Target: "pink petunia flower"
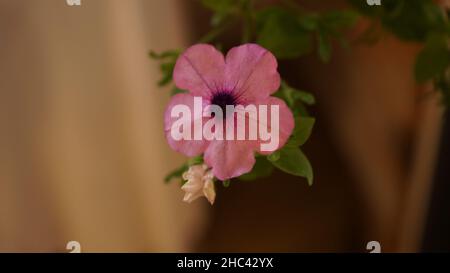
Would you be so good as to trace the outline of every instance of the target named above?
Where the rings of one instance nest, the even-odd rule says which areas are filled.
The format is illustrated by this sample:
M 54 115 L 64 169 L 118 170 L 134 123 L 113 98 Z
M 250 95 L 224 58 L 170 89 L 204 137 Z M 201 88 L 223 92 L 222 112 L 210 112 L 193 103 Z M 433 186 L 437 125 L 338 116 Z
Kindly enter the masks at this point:
M 178 59 L 174 69 L 173 77 L 176 87 L 190 92 L 175 95 L 171 99 L 165 113 L 165 131 L 167 140 L 171 148 L 187 156 L 195 156 L 204 154 L 204 161 L 212 170 L 213 175 L 223 181 L 250 172 L 255 164 L 255 152 L 262 154 L 272 153 L 261 149 L 261 140 L 208 140 L 204 139 L 200 140 L 175 140 L 170 132 L 175 119 L 171 115 L 172 108 L 181 104 L 193 109 L 194 105 L 194 97 L 202 97 L 204 106 L 219 105 L 224 111 L 227 105 L 263 105 L 272 106 L 277 105 L 279 110 L 279 142 L 276 150 L 282 147 L 292 133 L 294 126 L 294 119 L 292 113 L 283 100 L 270 96 L 280 87 L 280 76 L 277 70 L 277 60 L 269 51 L 256 44 L 246 44 L 233 48 L 227 53 L 226 57 L 212 46 L 205 44 L 198 44 L 187 49 Z M 224 120 L 236 117 L 227 113 L 223 116 Z M 216 117 L 202 117 L 203 122 Z M 268 126 L 262 123 L 258 120 L 258 126 Z M 196 122 L 193 117 L 192 123 Z

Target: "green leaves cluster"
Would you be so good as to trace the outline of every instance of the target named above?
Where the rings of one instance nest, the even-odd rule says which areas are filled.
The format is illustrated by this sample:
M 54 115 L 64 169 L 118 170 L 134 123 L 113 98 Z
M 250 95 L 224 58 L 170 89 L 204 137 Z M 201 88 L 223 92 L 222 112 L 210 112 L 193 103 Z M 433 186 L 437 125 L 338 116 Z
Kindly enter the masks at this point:
M 276 6 L 267 8 L 257 13 L 256 19 L 258 32 L 256 42 L 271 51 L 276 57 L 281 59 L 296 58 L 311 52 L 313 48 L 312 34 L 304 27 L 296 16 L 294 12 Z
M 439 33 L 430 33 L 426 41 L 425 45 L 423 49 L 419 54 L 417 58 L 415 69 L 415 75 L 417 80 L 422 83 L 430 80 L 438 78 L 445 73 L 447 69 L 450 64 L 450 51 L 448 45 L 448 37 Z
M 203 5 L 213 11 L 212 28 L 212 35 L 208 35 L 209 38 L 218 38 L 219 31 L 224 22 L 231 22 L 230 18 L 241 22 L 244 31 L 243 36 L 247 36 L 246 41 L 255 41 L 271 51 L 280 59 L 294 59 L 311 53 L 315 51 L 320 59 L 326 63 L 330 60 L 333 48 L 333 41 L 338 41 L 344 48 L 348 43 L 345 38 L 345 32 L 354 25 L 360 14 L 370 17 L 375 21 L 379 21 L 384 28 L 403 40 L 423 43 L 424 47 L 417 59 L 415 67 L 415 77 L 420 84 L 430 80 L 443 82 L 444 75 L 450 64 L 450 51 L 448 45 L 450 26 L 447 13 L 433 0 L 382 0 L 382 5 L 376 6 L 368 5 L 366 0 L 348 0 L 355 10 L 336 10 L 321 12 L 310 12 L 293 0 L 280 0 L 275 5 L 272 1 L 257 0 L 202 0 Z M 443 90 L 439 88 L 442 84 L 434 84 L 445 95 Z
M 241 0 L 202 0 L 203 5 L 210 9 L 213 13 L 211 24 L 213 29 L 207 38 L 218 32 L 214 28 L 221 30 L 220 26 L 225 22 L 234 21 L 241 21 L 243 42 L 256 42 L 271 51 L 279 59 L 291 59 L 300 57 L 304 55 L 309 54 L 315 50 L 322 61 L 328 62 L 331 57 L 333 40 L 339 41 L 342 45 L 346 45 L 343 33 L 355 23 L 358 16 L 356 12 L 349 10 L 339 10 L 320 13 L 310 12 L 306 11 L 294 1 L 288 0 L 281 0 L 279 4 L 274 4 L 269 1 Z
M 254 167 L 251 172 L 240 177 L 241 180 L 253 180 L 269 176 L 273 171 L 274 167 L 289 174 L 306 178 L 309 185 L 312 185 L 314 176 L 312 167 L 308 159 L 301 149 L 301 148 L 308 140 L 312 132 L 316 120 L 299 109 L 305 109 L 304 104 L 312 105 L 316 102 L 312 94 L 294 88 L 283 82 L 279 90 L 275 95 L 284 100 L 294 113 L 295 119 L 295 128 L 287 143 L 282 148 L 267 156 L 258 156 Z
M 366 0 L 347 0 L 363 14 L 371 17 L 380 20 L 384 28 L 394 33 L 395 35 L 404 40 L 422 42 L 426 40 L 429 33 L 438 30 L 443 30 L 447 29 L 445 15 L 442 9 L 432 0 L 382 0 L 382 5 L 376 6 L 371 6 L 367 5 Z
M 327 62 L 330 60 L 332 51 L 332 41 L 337 40 L 343 45 L 347 45 L 343 33 L 355 23 L 358 16 L 355 12 L 348 10 L 336 11 L 332 11 L 321 13 L 311 13 L 305 12 L 299 8 L 295 8 L 289 9 L 281 6 L 267 7 L 256 14 L 257 30 L 257 42 L 272 52 L 280 59 L 288 59 L 297 58 L 310 53 L 316 48 L 316 52 L 322 61 Z
M 158 86 L 162 87 L 170 85 L 172 82 L 173 76 L 173 72 L 177 59 L 180 54 L 180 50 L 167 50 L 159 54 L 153 51 L 149 51 L 149 57 L 152 59 L 160 62 L 160 66 L 161 78 L 158 82 Z M 171 90 L 171 95 L 176 95 L 174 94 L 186 92 L 177 88 L 178 87 L 173 86 Z
M 435 82 L 435 88 L 442 91 L 444 102 L 450 106 L 448 95 L 445 86 L 450 85 L 446 76 L 446 72 L 450 64 L 450 51 L 449 46 L 450 24 L 448 18 L 448 14 L 432 0 L 383 0 L 382 6 L 367 6 L 364 1 L 358 0 L 348 0 L 351 4 L 364 14 L 380 21 L 385 29 L 389 30 L 399 38 L 408 41 L 419 42 L 424 44 L 424 48 L 418 55 L 415 66 L 415 78 L 420 84 L 432 80 Z

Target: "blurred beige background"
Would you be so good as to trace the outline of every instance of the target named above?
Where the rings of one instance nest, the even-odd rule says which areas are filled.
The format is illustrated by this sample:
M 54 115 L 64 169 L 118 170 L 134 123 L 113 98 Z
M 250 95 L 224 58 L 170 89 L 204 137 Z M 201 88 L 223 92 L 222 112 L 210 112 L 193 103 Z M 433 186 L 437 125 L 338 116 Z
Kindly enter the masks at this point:
M 132 1 L 108 0 L 82 1 L 82 7 L 68 7 L 64 0 L 20 1 L 0 0 L 0 87 L 1 115 L 0 136 L 0 251 L 64 251 L 68 240 L 78 240 L 84 250 L 159 251 L 186 251 L 192 238 L 198 235 L 203 223 L 202 203 L 188 206 L 181 202 L 182 194 L 175 184 L 167 186 L 162 183 L 164 175 L 183 160 L 170 150 L 164 140 L 162 122 L 163 109 L 168 97 L 167 92 L 154 86 L 159 74 L 158 67 L 147 58 L 148 49 L 162 50 L 168 47 L 181 47 L 185 44 L 182 14 L 174 1 Z
M 82 0 L 82 7 L 68 7 L 64 0 L 0 0 L 0 251 L 65 252 L 68 240 L 80 241 L 83 251 L 150 251 L 365 251 L 365 242 L 379 240 L 385 251 L 417 251 L 420 246 L 440 128 L 440 110 L 435 96 L 425 96 L 430 88 L 416 86 L 412 77 L 413 61 L 421 46 L 401 43 L 387 33 L 376 46 L 358 46 L 348 51 L 338 49 L 329 65 L 320 64 L 314 56 L 282 65 L 282 72 L 293 85 L 315 92 L 319 104 L 313 109 L 318 119 L 313 137 L 306 147 L 316 173 L 315 185 L 309 189 L 303 180 L 277 173 L 271 178 L 251 183 L 233 183 L 230 189 L 219 189 L 217 204 L 212 208 L 203 200 L 188 205 L 182 202 L 182 193 L 177 184 L 163 185 L 163 176 L 184 159 L 166 146 L 162 128 L 162 115 L 169 93 L 155 85 L 159 75 L 157 64 L 147 58 L 148 49 L 160 50 L 185 47 L 195 42 L 196 36 L 204 30 L 210 15 L 193 0 Z M 342 6 L 342 1 L 303 1 L 312 8 L 329 8 Z

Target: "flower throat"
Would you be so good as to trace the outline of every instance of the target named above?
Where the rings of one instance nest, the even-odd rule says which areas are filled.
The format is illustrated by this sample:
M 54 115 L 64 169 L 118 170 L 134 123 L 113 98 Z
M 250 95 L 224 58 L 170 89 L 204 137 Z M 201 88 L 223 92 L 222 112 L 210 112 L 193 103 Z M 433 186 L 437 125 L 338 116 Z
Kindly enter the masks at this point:
M 227 113 L 226 110 L 226 106 L 229 105 L 236 106 L 237 102 L 237 99 L 230 93 L 225 91 L 221 91 L 215 94 L 214 94 L 211 100 L 211 104 L 213 104 L 219 106 L 224 114 L 224 117 L 233 113 Z

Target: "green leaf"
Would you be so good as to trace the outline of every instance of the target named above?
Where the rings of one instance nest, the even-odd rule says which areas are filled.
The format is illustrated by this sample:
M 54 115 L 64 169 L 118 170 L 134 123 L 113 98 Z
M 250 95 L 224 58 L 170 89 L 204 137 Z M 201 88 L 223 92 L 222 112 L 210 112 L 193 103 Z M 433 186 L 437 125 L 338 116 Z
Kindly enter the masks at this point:
M 296 148 L 300 146 L 304 145 L 309 138 L 312 132 L 315 122 L 315 118 L 309 117 L 304 117 L 298 116 L 296 117 L 295 118 L 295 127 L 293 132 L 291 136 L 286 144 L 287 147 L 291 147 Z
M 176 87 L 174 87 L 171 91 L 170 95 L 173 96 L 177 94 L 183 93 L 187 93 L 187 91 L 180 89 Z
M 257 43 L 274 53 L 276 57 L 281 59 L 292 58 L 296 58 L 311 52 L 312 48 L 312 39 L 311 34 L 297 18 L 295 14 L 278 7 L 271 7 L 257 13 L 256 17 L 257 25 Z
M 168 50 L 161 53 L 157 53 L 153 51 L 150 51 L 149 54 L 150 58 L 157 60 L 161 62 L 160 67 L 160 69 L 162 76 L 158 83 L 159 86 L 165 86 L 169 84 L 172 80 L 173 76 L 173 72 L 176 61 L 180 53 L 178 50 Z
M 308 105 L 311 105 L 315 104 L 315 99 L 313 95 L 312 94 L 305 91 L 299 90 L 294 88 L 290 86 L 284 81 L 282 81 L 281 86 L 281 88 L 273 95 L 284 100 L 291 109 L 295 109 L 297 105 L 295 104 L 299 101 L 300 101 Z
M 181 179 L 184 172 L 188 170 L 189 166 L 187 164 L 183 164 L 182 166 L 176 169 L 171 172 L 164 178 L 164 182 L 167 183 L 171 182 L 172 180 L 176 178 L 180 178 Z
M 438 34 L 430 35 L 424 48 L 418 55 L 415 67 L 415 76 L 418 82 L 422 83 L 428 80 L 432 79 L 445 72 L 445 71 L 450 64 L 450 52 L 448 48 L 447 41 L 448 39 L 446 35 Z
M 280 150 L 280 157 L 277 161 L 273 161 L 272 164 L 279 169 L 283 171 L 292 175 L 297 176 L 303 177 L 307 179 L 309 185 L 312 185 L 313 181 L 313 172 L 312 167 L 308 159 L 300 149 L 296 148 L 291 148 L 287 147 Z
M 238 178 L 241 180 L 246 181 L 250 181 L 258 179 L 267 177 L 271 175 L 273 171 L 273 165 L 268 161 L 266 157 L 256 157 L 256 162 L 251 172 L 243 175 Z
M 317 52 L 320 60 L 326 63 L 331 59 L 332 47 L 332 38 L 337 39 L 343 47 L 349 44 L 344 37 L 344 32 L 355 24 L 359 16 L 356 12 L 349 10 L 337 10 L 327 12 L 319 16 L 318 22 L 318 26 L 316 35 L 317 39 Z
M 180 52 L 177 50 L 169 50 L 159 53 L 154 52 L 156 51 L 150 51 L 149 53 L 149 57 L 156 60 L 162 60 L 168 58 L 176 58 L 179 56 Z
M 293 89 L 297 91 L 296 92 L 292 94 L 295 100 L 299 100 L 304 103 L 308 105 L 313 105 L 316 103 L 314 95 L 308 92 L 296 89 Z
M 411 40 L 422 40 L 425 38 L 428 27 L 424 17 L 421 5 L 418 1 L 408 1 L 412 3 L 407 3 L 403 0 L 401 0 L 396 3 L 389 6 L 385 9 L 385 14 L 382 18 L 383 25 L 389 29 L 402 39 Z
M 281 155 L 279 150 L 278 150 L 267 156 L 267 158 L 270 162 L 274 162 L 278 160 L 279 160 Z
M 227 179 L 229 180 L 222 181 L 223 186 L 226 188 L 228 188 L 230 186 L 231 182 L 231 180 Z
M 188 160 L 188 165 L 190 166 L 202 164 L 204 161 L 202 156 L 195 156 L 197 157 L 193 157 Z
M 164 86 L 168 84 L 172 81 L 173 76 L 173 72 L 176 60 L 174 58 L 174 60 L 167 62 L 162 63 L 160 66 L 160 70 L 163 76 L 161 80 L 158 83 L 159 86 Z

